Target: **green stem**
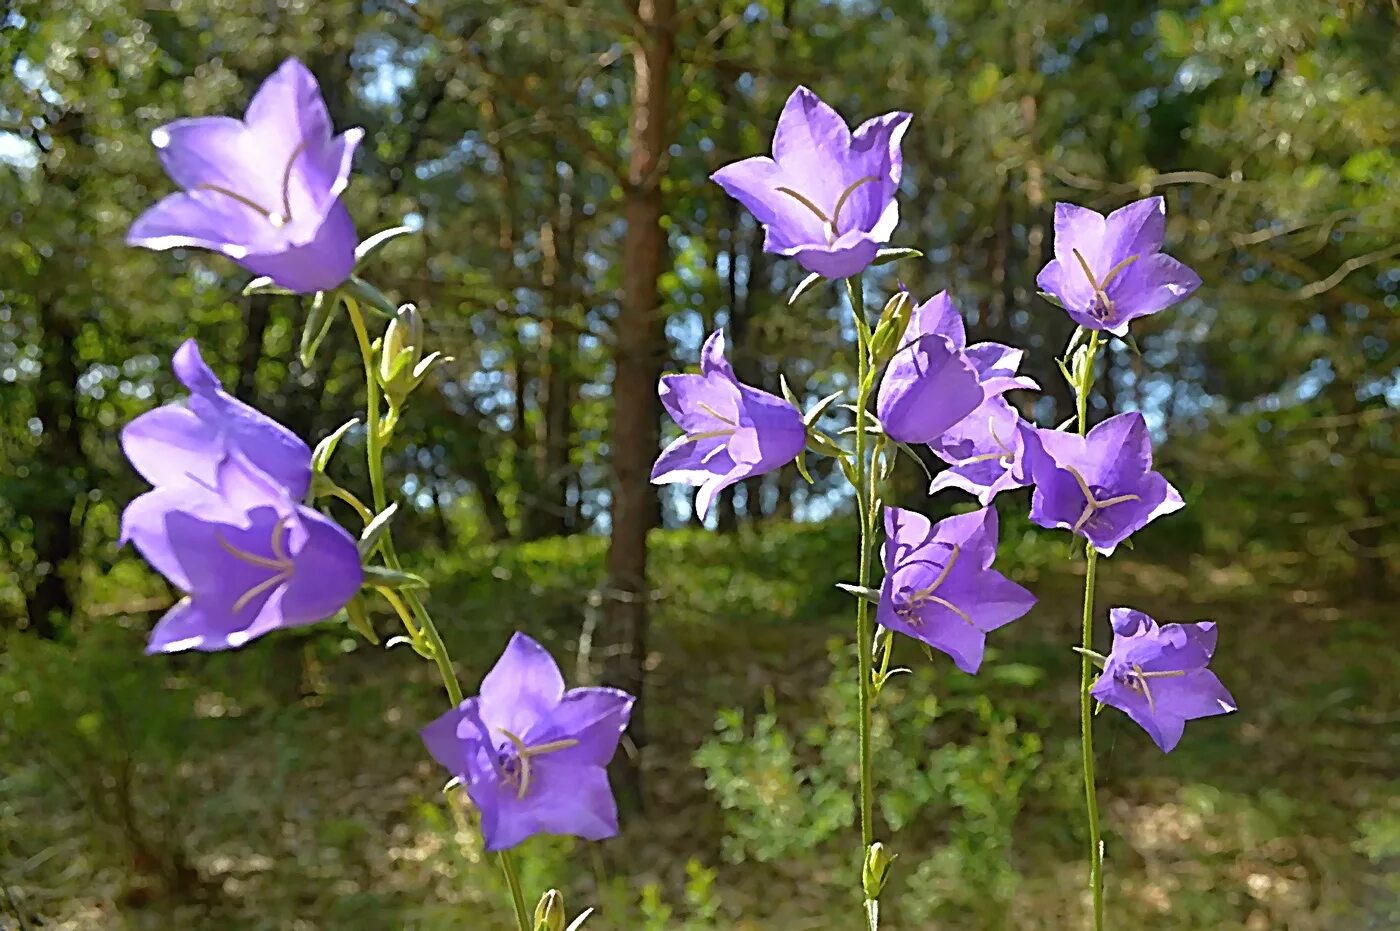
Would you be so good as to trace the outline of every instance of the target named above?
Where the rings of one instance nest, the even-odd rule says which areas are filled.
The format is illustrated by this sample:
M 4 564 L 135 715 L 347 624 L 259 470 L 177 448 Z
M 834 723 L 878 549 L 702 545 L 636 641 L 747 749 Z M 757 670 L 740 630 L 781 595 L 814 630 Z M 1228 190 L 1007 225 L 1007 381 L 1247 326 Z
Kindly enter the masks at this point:
M 517 924 L 519 931 L 531 931 L 530 920 L 524 896 L 511 854 L 508 850 L 499 852 L 499 862 L 511 894 Z
M 1093 739 L 1093 700 L 1090 691 L 1094 677 L 1093 654 L 1093 613 L 1096 584 L 1097 551 L 1086 541 L 1086 570 L 1082 630 L 1080 703 L 1082 763 L 1090 844 L 1090 875 L 1094 931 L 1104 931 L 1103 857 L 1096 785 Z M 1086 435 L 1088 401 L 1094 381 L 1094 367 L 1099 346 L 1099 334 L 1097 330 L 1091 335 L 1077 396 L 1078 431 L 1080 437 Z
M 868 344 L 864 336 L 867 329 L 861 285 L 859 279 L 847 279 L 846 284 L 858 334 L 855 451 L 857 506 L 860 513 L 860 543 L 858 585 L 868 589 L 870 581 L 875 499 L 871 466 L 866 457 L 866 414 L 868 403 L 867 377 L 870 364 Z M 872 676 L 872 634 L 868 601 L 863 597 L 857 599 L 857 637 L 859 688 L 859 723 L 860 821 L 863 858 L 873 841 Z
M 355 299 L 345 294 L 343 298 L 361 352 L 365 373 L 367 397 L 366 409 L 367 460 L 375 514 L 383 512 L 387 505 L 387 495 L 384 476 L 383 445 L 379 407 L 380 392 L 376 378 L 372 346 L 363 315 Z M 410 590 L 403 593 L 431 649 L 443 683 L 453 707 L 460 705 L 464 697 L 445 644 L 433 620 L 417 595 Z M 398 570 L 402 569 L 393 541 L 391 529 L 386 528 L 380 540 L 380 549 L 389 568 Z
M 1103 931 L 1104 919 L 1103 862 L 1095 775 L 1095 763 L 1093 745 L 1093 721 L 1091 688 L 1094 669 L 1090 654 L 1081 654 L 1080 716 L 1082 753 L 1087 815 L 1090 839 L 1090 877 L 1095 931 Z M 1093 611 L 1096 581 L 1097 552 L 1091 544 L 1086 544 L 1087 562 L 1084 601 L 1082 638 L 1085 650 L 1092 650 L 1093 624 Z

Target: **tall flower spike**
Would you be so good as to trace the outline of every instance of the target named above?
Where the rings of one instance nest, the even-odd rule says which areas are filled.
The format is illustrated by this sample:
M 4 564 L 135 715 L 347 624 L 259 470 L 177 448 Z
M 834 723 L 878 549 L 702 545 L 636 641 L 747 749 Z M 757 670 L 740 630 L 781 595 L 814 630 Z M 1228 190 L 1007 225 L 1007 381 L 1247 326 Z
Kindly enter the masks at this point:
M 136 470 L 154 486 L 195 482 L 212 487 L 218 465 L 231 452 L 241 453 L 250 463 L 281 485 L 294 500 L 303 498 L 309 486 L 311 474 L 311 449 L 286 427 L 226 393 L 213 371 L 205 364 L 195 340 L 187 340 L 173 356 L 174 373 L 191 394 L 184 404 L 169 404 L 135 417 L 121 432 L 122 448 Z
M 806 87 L 799 87 L 790 95 L 778 120 L 772 144 L 772 157 L 756 156 L 730 164 L 712 175 L 712 179 L 753 213 L 766 230 L 764 251 L 794 258 L 801 267 L 829 279 L 854 277 L 871 264 L 881 244 L 887 243 L 899 219 L 895 198 L 902 171 L 901 140 L 911 118 L 909 113 L 893 112 L 866 121 L 852 134 L 844 119 Z
M 567 691 L 558 666 L 542 646 L 524 634 L 515 633 L 499 661 L 482 682 L 480 693 L 427 725 L 421 736 L 432 757 L 463 782 L 480 815 L 487 851 L 507 850 L 536 834 L 559 834 L 599 840 L 618 834 L 617 811 L 606 770 L 629 719 L 634 697 L 611 688 L 578 688 Z
M 976 674 L 983 658 L 986 634 L 1026 614 L 1037 601 L 1031 593 L 991 568 L 996 552 L 999 525 L 995 509 L 989 508 L 947 518 L 934 525 L 920 513 L 886 506 L 885 513 L 886 541 L 883 556 L 886 573 L 880 595 L 877 620 L 882 627 L 913 637 L 951 656 L 960 670 Z
M 262 84 L 250 103 L 243 120 L 220 116 L 182 119 L 157 128 L 150 136 L 168 175 L 183 191 L 168 196 L 142 214 L 128 230 L 127 243 L 157 250 L 186 246 L 216 251 L 289 290 L 301 293 L 332 289 L 346 280 L 353 269 L 356 238 L 353 222 L 339 198 L 347 186 L 353 154 L 364 133 L 357 127 L 336 137 L 316 80 L 303 64 L 292 57 Z
M 1022 431 L 1027 440 L 1025 455 L 1034 489 L 1030 520 L 1046 528 L 1064 528 L 1085 537 L 1103 556 L 1111 555 L 1118 544 L 1159 516 L 1178 510 L 1185 505 L 1179 493 L 1161 474 L 1151 470 L 1152 450 L 1146 425 L 1140 413 L 1132 412 L 1113 416 L 1095 426 L 1085 437 L 1060 431 L 1040 429 Z
M 1113 647 L 1090 693 L 1100 702 L 1125 712 L 1148 733 L 1165 753 L 1173 749 L 1181 739 L 1186 721 L 1237 711 L 1237 704 L 1215 674 L 1206 668 L 1216 649 L 1217 627 L 1211 622 L 1159 626 L 1152 618 L 1138 611 L 1123 607 L 1110 609 L 1110 618 L 1114 633 Z
M 236 648 L 272 630 L 306 625 L 325 619 L 343 607 L 361 585 L 362 571 L 355 541 L 329 518 L 292 500 L 286 491 L 235 451 L 221 459 L 210 486 L 194 482 L 162 485 L 130 502 L 122 517 L 122 542 L 131 541 L 152 566 L 187 595 L 158 622 L 147 645 L 148 653 Z
M 1043 268 L 1036 279 L 1040 289 L 1055 296 L 1075 323 L 1092 330 L 1103 330 L 1125 337 L 1130 321 L 1164 309 L 1185 299 L 1201 285 L 1200 277 L 1187 266 L 1161 251 L 1165 230 L 1165 200 L 1159 196 L 1136 201 L 1104 217 L 1095 211 L 1067 203 L 1056 203 L 1054 219 L 1054 259 Z
M 795 459 L 806 444 L 806 428 L 801 414 L 790 402 L 738 381 L 726 357 L 723 331 L 716 331 L 706 340 L 701 353 L 701 375 L 683 374 L 662 376 L 659 387 L 660 400 L 684 433 L 663 451 L 652 469 L 651 480 L 654 484 L 680 483 L 699 487 L 695 511 L 703 519 L 718 492 L 744 479 L 770 472 Z

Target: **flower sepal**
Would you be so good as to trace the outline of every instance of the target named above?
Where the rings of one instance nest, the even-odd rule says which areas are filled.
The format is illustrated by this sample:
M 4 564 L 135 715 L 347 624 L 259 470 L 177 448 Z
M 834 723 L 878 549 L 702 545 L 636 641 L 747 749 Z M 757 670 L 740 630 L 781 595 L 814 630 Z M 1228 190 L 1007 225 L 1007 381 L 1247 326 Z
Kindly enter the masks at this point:
M 364 565 L 363 569 L 365 585 L 373 588 L 392 590 L 427 588 L 429 583 L 419 575 L 409 572 L 376 565 Z
M 357 267 L 376 256 L 378 252 L 391 242 L 403 236 L 418 232 L 415 228 L 404 226 L 399 226 L 383 230 L 368 237 L 357 245 L 355 249 L 355 263 Z
M 313 451 L 311 465 L 314 473 L 324 474 L 332 456 L 345 434 L 359 423 L 358 418 L 351 418 L 319 442 Z

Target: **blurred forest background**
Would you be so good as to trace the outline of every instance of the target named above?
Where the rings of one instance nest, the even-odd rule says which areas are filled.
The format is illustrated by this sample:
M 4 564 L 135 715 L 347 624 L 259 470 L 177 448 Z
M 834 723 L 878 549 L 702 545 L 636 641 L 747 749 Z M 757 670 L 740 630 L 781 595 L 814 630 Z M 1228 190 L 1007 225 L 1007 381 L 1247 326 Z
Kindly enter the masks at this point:
M 541 840 L 525 848 L 530 893 L 558 883 L 592 929 L 825 929 L 852 925 L 857 862 L 849 852 L 855 749 L 846 597 L 831 586 L 853 572 L 853 521 L 829 460 L 813 462 L 813 487 L 788 468 L 726 494 L 708 532 L 695 526 L 688 491 L 645 484 L 663 435 L 655 375 L 694 364 L 704 332 L 727 326 L 739 375 L 776 391 L 779 372 L 807 399 L 841 388 L 853 362 L 835 288 L 786 304 L 800 270 L 761 253 L 762 231 L 706 177 L 726 161 L 765 151 L 783 99 L 802 82 L 855 121 L 890 109 L 912 110 L 896 242 L 928 253 L 872 275 L 883 295 L 901 278 L 921 297 L 948 287 L 968 315 L 972 337 L 1022 345 L 1045 396 L 1020 398 L 1044 425 L 1064 418 L 1068 396 L 1053 363 L 1073 326 L 1034 293 L 1056 199 L 1108 210 L 1154 192 L 1168 198 L 1168 248 L 1206 281 L 1191 301 L 1134 326 L 1139 350 L 1113 343 L 1094 413 L 1141 409 L 1164 442 L 1157 461 L 1189 503 L 1104 567 L 1100 605 L 1130 602 L 1164 620 L 1218 619 L 1223 629 L 1217 667 L 1244 710 L 1194 727 L 1167 758 L 1118 715 L 1101 716 L 1111 911 L 1121 928 L 1376 930 L 1400 925 L 1400 657 L 1394 603 L 1400 554 L 1400 238 L 1400 12 L 1391 0 L 1237 0 L 1099 3 L 1057 0 L 321 0 L 9 0 L 0 24 L 0 717 L 0 928 L 504 928 L 501 891 L 471 832 L 450 821 L 415 730 L 440 710 L 440 691 L 410 652 L 372 650 L 336 624 L 268 638 L 234 655 L 143 659 L 142 639 L 172 594 L 115 540 L 120 508 L 143 487 L 116 442 L 123 422 L 178 393 L 167 360 L 192 335 L 233 391 L 314 441 L 356 413 L 363 388 L 349 330 L 333 329 L 312 371 L 295 361 L 304 307 L 297 299 L 238 296 L 246 276 L 221 258 L 127 249 L 122 234 L 139 211 L 169 190 L 147 135 L 180 115 L 240 113 L 252 90 L 288 54 L 318 74 L 337 127 L 367 127 L 347 201 L 362 235 L 405 222 L 421 231 L 388 247 L 365 275 L 425 311 L 433 341 L 457 360 L 411 405 L 390 470 L 404 478 L 399 543 L 433 579 L 432 601 L 469 688 L 517 626 L 543 639 L 577 676 L 645 688 L 645 721 L 631 755 L 638 790 L 623 838 L 594 848 Z M 1064 539 L 1026 525 L 1024 494 L 1003 496 L 1003 566 L 1042 599 L 1033 614 L 1006 630 L 977 680 L 917 655 L 880 734 L 883 821 L 901 833 L 887 919 L 890 929 L 1063 929 L 1083 921 L 1082 839 L 1074 773 L 1075 629 L 1082 564 L 1065 559 Z M 912 467 L 899 501 L 941 517 L 959 497 L 927 501 Z M 354 435 L 336 465 L 343 484 L 365 483 Z

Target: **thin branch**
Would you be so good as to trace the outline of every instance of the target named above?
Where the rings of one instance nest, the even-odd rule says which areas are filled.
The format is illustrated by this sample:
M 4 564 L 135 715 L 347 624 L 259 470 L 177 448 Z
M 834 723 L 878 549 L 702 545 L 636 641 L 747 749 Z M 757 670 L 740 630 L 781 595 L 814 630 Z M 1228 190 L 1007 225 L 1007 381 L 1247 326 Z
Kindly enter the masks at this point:
M 1389 247 L 1349 259 L 1329 276 L 1299 289 L 1294 296 L 1294 300 L 1307 300 L 1332 289 L 1338 285 L 1348 276 L 1356 271 L 1400 254 L 1400 242 Z

